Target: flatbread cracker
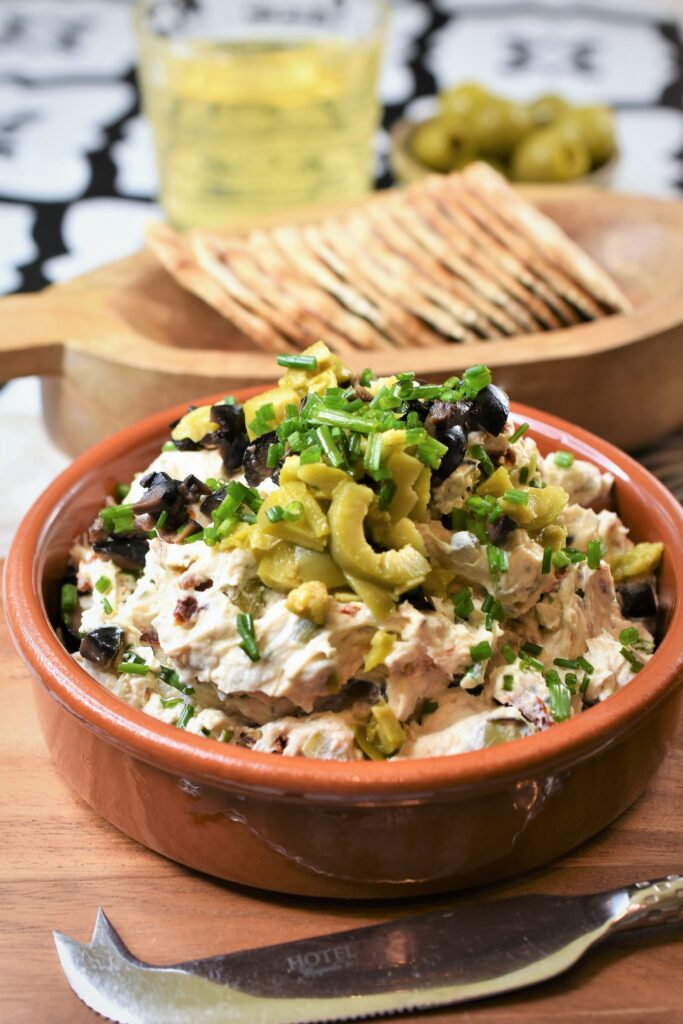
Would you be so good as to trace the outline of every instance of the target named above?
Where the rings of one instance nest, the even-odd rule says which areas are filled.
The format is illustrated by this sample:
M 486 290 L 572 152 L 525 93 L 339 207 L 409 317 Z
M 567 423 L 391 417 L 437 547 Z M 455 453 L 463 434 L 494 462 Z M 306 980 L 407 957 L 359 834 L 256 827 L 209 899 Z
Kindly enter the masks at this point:
M 266 351 L 280 353 L 297 351 L 280 332 L 247 310 L 210 277 L 198 264 L 185 240 L 165 224 L 155 224 L 148 227 L 146 233 L 147 244 L 163 265 L 181 285 L 201 298 L 228 319 L 246 336 Z
M 621 312 L 628 312 L 632 307 L 630 301 L 607 274 L 549 218 L 515 192 L 500 175 L 485 163 L 477 162 L 466 167 L 462 174 L 463 180 L 480 192 L 501 215 L 523 231 L 535 244 L 600 302 L 610 309 Z

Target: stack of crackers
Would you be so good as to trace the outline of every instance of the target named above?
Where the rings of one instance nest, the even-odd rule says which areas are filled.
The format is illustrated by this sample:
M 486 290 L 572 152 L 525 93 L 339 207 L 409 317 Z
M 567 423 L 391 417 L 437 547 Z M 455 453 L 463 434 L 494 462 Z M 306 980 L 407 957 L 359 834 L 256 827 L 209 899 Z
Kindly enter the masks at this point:
M 273 353 L 301 350 L 321 338 L 341 355 L 355 351 L 438 345 L 507 338 L 565 327 L 630 309 L 630 302 L 611 278 L 552 221 L 508 185 L 507 181 L 487 164 L 475 162 L 459 173 L 429 176 L 409 188 L 378 194 L 350 211 L 308 222 L 229 235 L 199 229 L 182 236 L 163 224 L 151 226 L 147 243 L 162 263 L 183 286 L 209 303 L 258 346 Z

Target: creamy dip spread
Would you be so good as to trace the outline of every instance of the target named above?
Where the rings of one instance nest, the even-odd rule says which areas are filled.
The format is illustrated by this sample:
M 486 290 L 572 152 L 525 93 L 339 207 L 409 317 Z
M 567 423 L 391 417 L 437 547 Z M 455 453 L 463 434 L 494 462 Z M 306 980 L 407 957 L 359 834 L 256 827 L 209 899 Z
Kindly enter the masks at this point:
M 482 365 L 438 385 L 420 382 L 412 372 L 378 379 L 369 370 L 354 378 L 321 342 L 300 355 L 278 357 L 287 371 L 277 387 L 240 405 L 232 399 L 187 411 L 152 464 L 109 498 L 90 529 L 72 548 L 72 573 L 62 587 L 62 634 L 79 664 L 120 699 L 169 725 L 221 742 L 278 754 L 340 760 L 419 758 L 470 751 L 538 732 L 570 718 L 629 684 L 652 655 L 656 604 L 654 574 L 663 549 L 658 543 L 634 544 L 611 504 L 613 477 L 565 450 L 541 456 L 526 423 L 510 419 L 508 400 Z

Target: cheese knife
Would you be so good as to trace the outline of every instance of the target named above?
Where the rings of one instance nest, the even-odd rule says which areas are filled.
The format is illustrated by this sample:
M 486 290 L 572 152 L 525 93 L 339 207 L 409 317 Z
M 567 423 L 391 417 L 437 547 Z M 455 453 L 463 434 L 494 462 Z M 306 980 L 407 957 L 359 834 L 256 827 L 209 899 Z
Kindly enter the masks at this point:
M 497 995 L 547 980 L 571 967 L 591 946 L 617 931 L 683 919 L 683 876 L 673 875 L 597 894 L 575 896 L 533 895 L 462 903 L 437 911 L 312 938 L 166 966 L 155 966 L 132 956 L 100 908 L 90 944 L 82 944 L 56 931 L 54 937 L 63 970 L 76 995 L 99 1015 L 122 1024 L 312 1024 L 421 1010 Z

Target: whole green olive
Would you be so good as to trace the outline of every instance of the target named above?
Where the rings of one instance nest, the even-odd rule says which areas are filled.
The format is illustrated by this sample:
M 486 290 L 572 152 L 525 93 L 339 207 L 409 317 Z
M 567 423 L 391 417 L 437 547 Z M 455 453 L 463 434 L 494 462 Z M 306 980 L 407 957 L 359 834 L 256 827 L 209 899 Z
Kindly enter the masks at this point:
M 563 114 L 572 109 L 564 98 L 557 94 L 543 94 L 527 105 L 532 119 L 535 126 L 544 126 L 554 121 Z
M 475 158 L 476 152 L 470 140 L 458 128 L 453 122 L 449 123 L 442 117 L 435 117 L 426 120 L 415 127 L 409 139 L 409 147 L 414 157 L 431 169 L 445 173 L 460 168 Z
M 518 103 L 502 99 L 493 98 L 475 108 L 467 124 L 471 131 L 474 144 L 479 152 L 495 157 L 506 159 L 514 148 L 524 137 L 532 127 L 531 115 L 526 107 Z
M 565 135 L 554 126 L 535 129 L 517 145 L 512 155 L 510 167 L 512 177 L 519 181 L 548 182 L 559 182 L 572 180 L 581 177 L 589 171 L 591 164 L 590 153 L 586 144 L 578 138 Z
M 444 90 L 438 96 L 439 112 L 441 114 L 467 119 L 481 104 L 489 101 L 492 97 L 488 90 L 476 82 L 464 82 L 457 86 Z
M 606 162 L 617 152 L 617 144 L 613 111 L 606 105 L 593 105 L 572 109 L 560 117 L 556 125 L 567 137 L 580 138 L 588 148 L 593 166 L 597 166 Z

